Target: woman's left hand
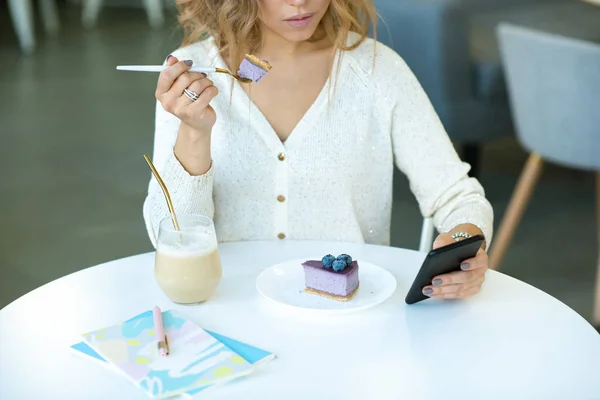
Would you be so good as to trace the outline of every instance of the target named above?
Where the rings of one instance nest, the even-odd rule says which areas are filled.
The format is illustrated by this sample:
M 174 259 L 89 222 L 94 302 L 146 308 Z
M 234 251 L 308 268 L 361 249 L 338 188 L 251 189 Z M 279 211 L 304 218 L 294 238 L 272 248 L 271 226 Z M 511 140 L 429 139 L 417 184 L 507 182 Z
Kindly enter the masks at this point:
M 469 297 L 479 293 L 485 278 L 485 273 L 488 268 L 488 255 L 482 247 L 478 252 L 474 258 L 464 260 L 461 265 L 461 271 L 453 272 L 434 277 L 431 284 L 423 288 L 423 294 L 429 297 L 433 298 L 456 299 Z M 454 243 L 455 241 L 449 233 L 441 233 L 434 242 L 433 249 Z

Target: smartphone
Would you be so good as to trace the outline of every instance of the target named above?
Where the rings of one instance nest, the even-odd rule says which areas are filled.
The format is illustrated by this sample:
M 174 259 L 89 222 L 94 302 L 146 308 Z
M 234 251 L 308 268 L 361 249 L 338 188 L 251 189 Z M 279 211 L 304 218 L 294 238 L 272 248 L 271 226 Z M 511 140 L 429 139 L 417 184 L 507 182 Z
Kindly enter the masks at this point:
M 423 287 L 431 285 L 433 278 L 439 275 L 460 270 L 460 266 L 462 262 L 475 256 L 485 240 L 482 235 L 477 235 L 430 251 L 426 257 L 407 295 L 405 300 L 407 304 L 413 304 L 430 298 L 422 293 Z

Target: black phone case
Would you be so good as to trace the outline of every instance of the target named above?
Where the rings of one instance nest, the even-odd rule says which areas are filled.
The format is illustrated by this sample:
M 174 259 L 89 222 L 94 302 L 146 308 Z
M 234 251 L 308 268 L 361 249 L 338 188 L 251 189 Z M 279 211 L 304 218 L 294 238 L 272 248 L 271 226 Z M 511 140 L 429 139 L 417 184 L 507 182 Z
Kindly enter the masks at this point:
M 465 260 L 474 257 L 480 248 L 484 240 L 483 235 L 478 235 L 465 239 L 437 249 L 430 251 L 424 261 L 407 295 L 405 300 L 407 304 L 413 304 L 430 298 L 422 293 L 423 287 L 430 285 L 434 277 L 438 275 L 460 270 L 461 263 Z

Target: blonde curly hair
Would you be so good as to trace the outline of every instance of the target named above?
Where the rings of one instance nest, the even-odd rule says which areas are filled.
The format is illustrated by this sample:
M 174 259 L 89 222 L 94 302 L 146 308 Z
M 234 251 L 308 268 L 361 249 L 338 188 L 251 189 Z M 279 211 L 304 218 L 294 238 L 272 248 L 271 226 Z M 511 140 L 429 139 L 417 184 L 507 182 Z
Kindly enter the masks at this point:
M 262 42 L 260 28 L 258 23 L 259 15 L 259 0 L 177 0 L 177 5 L 179 12 L 179 23 L 184 27 L 184 39 L 182 45 L 187 45 L 211 36 L 214 38 L 222 57 L 230 63 L 230 67 L 239 65 L 243 59 L 245 54 L 252 54 L 258 51 Z M 370 26 L 376 31 L 377 14 L 372 0 L 332 0 L 320 24 L 324 32 L 333 44 L 335 50 L 351 50 L 359 46 L 368 37 Z M 347 39 L 350 32 L 354 32 L 360 35 L 360 40 L 347 46 Z

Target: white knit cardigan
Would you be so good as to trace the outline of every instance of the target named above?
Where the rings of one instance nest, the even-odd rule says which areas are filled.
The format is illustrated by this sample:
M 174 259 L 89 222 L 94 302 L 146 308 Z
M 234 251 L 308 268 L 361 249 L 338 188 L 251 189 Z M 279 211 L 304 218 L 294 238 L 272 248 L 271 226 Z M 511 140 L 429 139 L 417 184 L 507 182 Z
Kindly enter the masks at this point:
M 212 133 L 212 167 L 202 176 L 190 176 L 172 153 L 180 121 L 157 104 L 153 161 L 169 188 L 177 214 L 197 213 L 213 217 L 219 241 L 286 239 L 341 241 L 388 245 L 390 240 L 393 170 L 395 165 L 407 176 L 423 216 L 432 216 L 438 231 L 447 231 L 459 224 L 472 223 L 483 231 L 489 245 L 492 235 L 493 211 L 479 182 L 467 175 L 470 167 L 460 160 L 427 96 L 411 71 L 397 53 L 380 43 L 368 39 L 355 50 L 338 54 L 339 74 L 336 80 L 330 78 L 316 100 L 285 142 L 281 141 L 266 119 L 238 83 L 224 75 L 215 74 L 210 77 L 221 91 L 211 104 L 216 109 L 217 121 Z M 142 211 L 150 238 L 155 246 L 159 221 L 170 214 L 158 183 L 152 177 Z M 177 50 L 172 54 L 180 59 L 192 59 L 195 65 L 214 65 L 227 68 L 211 38 Z

